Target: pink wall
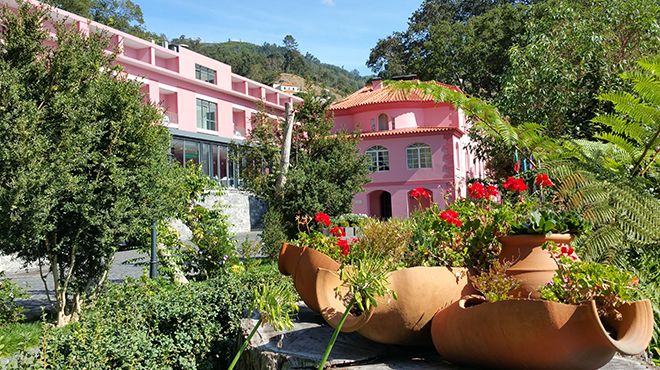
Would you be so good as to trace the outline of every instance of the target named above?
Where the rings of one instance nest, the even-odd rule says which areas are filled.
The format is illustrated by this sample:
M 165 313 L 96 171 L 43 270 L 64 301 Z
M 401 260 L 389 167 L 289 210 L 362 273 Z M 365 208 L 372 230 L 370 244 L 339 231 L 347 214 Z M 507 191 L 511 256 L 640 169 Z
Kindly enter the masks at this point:
M 358 107 L 345 111 L 339 112 L 335 112 L 335 130 L 345 130 L 351 132 L 358 128 L 362 132 L 372 132 L 372 119 L 376 127 L 376 131 L 378 131 L 378 116 L 383 113 L 387 115 L 390 123 L 388 127 L 392 128 L 392 120 L 396 129 L 420 127 L 458 127 L 459 115 L 457 111 L 450 105 L 446 103 L 421 102 L 423 103 L 396 103 L 372 105 L 365 107 Z
M 50 8 L 50 14 L 56 21 L 62 21 L 75 27 L 81 32 L 105 32 L 111 39 L 111 48 L 117 47 L 119 52 L 117 62 L 122 65 L 129 76 L 145 84 L 143 91 L 148 92 L 150 101 L 163 104 L 172 113 L 172 106 L 176 107 L 179 122 L 171 125 L 183 131 L 199 132 L 196 126 L 196 98 L 201 97 L 217 103 L 218 119 L 218 130 L 210 134 L 230 139 L 234 137 L 232 109 L 239 108 L 245 111 L 248 120 L 255 109 L 257 100 L 268 98 L 264 105 L 269 112 L 276 116 L 284 116 L 284 102 L 302 102 L 302 99 L 286 94 L 269 86 L 264 85 L 233 73 L 230 66 L 181 47 L 176 51 L 151 42 L 56 8 Z M 195 79 L 195 63 L 216 71 L 216 84 Z M 160 96 L 159 89 L 160 84 L 167 84 L 169 89 L 175 89 L 176 94 Z M 13 0 L 0 0 L 0 5 L 5 4 L 12 8 L 17 7 Z M 248 94 L 248 85 L 259 92 L 256 98 Z M 35 5 L 44 5 L 36 1 L 28 0 Z M 47 29 L 53 30 L 52 25 L 46 24 Z

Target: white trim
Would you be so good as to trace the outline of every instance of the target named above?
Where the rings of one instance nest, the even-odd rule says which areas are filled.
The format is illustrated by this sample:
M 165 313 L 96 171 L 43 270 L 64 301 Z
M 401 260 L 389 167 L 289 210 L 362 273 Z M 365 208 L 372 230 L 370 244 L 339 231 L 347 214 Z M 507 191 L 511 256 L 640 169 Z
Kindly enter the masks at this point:
M 167 84 L 161 83 L 159 81 L 158 85 L 159 89 L 161 89 L 172 92 L 178 92 L 178 88 Z
M 197 93 L 195 93 L 195 95 L 196 99 L 200 99 L 208 101 L 214 103 L 216 103 L 217 106 L 222 100 L 205 95 Z
M 219 132 L 216 130 L 211 130 L 200 128 L 196 128 L 196 132 L 203 133 L 203 134 L 207 134 L 219 136 Z

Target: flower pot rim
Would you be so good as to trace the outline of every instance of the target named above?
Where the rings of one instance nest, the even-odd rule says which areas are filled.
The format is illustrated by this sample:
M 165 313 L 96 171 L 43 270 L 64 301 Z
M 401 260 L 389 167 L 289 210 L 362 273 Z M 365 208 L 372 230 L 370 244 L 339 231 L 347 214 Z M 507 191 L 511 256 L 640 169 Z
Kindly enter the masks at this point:
M 560 233 L 538 234 L 534 234 L 527 233 L 523 234 L 510 234 L 498 236 L 497 239 L 498 241 L 514 239 L 530 238 L 549 239 L 568 239 L 569 242 L 573 240 L 576 236 L 570 233 Z
M 349 312 L 345 323 L 341 331 L 344 332 L 353 332 L 358 330 L 364 326 L 371 318 L 374 312 L 375 307 L 373 307 L 357 316 L 354 315 Z M 336 314 L 330 317 L 328 313 L 321 311 L 321 314 L 326 322 L 332 327 L 337 327 L 341 317 L 345 311 L 346 306 L 344 304 L 340 304 L 341 307 L 336 307 Z M 317 275 L 329 274 L 336 277 L 339 280 L 337 272 L 325 268 L 319 267 L 317 270 Z M 333 306 L 328 306 L 325 308 L 330 308 Z

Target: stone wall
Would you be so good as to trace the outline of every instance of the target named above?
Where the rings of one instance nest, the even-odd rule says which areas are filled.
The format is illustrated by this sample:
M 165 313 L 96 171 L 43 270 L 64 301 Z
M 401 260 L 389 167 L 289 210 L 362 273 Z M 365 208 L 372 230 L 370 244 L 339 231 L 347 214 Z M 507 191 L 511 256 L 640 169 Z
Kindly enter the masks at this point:
M 241 233 L 250 232 L 251 230 L 260 229 L 266 209 L 266 204 L 261 200 L 252 195 L 251 193 L 231 188 L 221 190 L 219 197 L 217 192 L 213 192 L 205 197 L 201 204 L 205 207 L 210 208 L 214 206 L 221 206 L 228 217 L 230 225 L 230 231 L 234 233 Z

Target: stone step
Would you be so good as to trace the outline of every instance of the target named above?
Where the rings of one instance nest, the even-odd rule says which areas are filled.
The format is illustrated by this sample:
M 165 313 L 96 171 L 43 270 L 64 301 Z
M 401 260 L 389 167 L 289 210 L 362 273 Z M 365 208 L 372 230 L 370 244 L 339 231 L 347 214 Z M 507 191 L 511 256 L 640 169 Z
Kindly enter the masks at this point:
M 242 356 L 237 369 L 250 370 L 262 370 L 316 369 L 333 331 L 323 320 L 319 314 L 313 312 L 302 303 L 293 329 L 285 332 L 277 332 L 267 325 L 261 327 L 253 337 L 249 348 Z M 379 344 L 362 337 L 356 333 L 341 333 L 338 337 L 325 368 L 359 370 L 465 370 L 473 368 L 451 364 L 442 360 L 434 349 L 409 347 Z M 652 367 L 642 363 L 637 359 L 615 356 L 613 360 L 600 370 L 632 370 L 651 369 Z M 255 326 L 257 319 L 244 319 L 241 323 L 244 339 Z

